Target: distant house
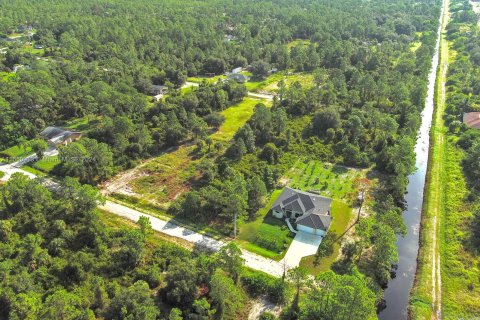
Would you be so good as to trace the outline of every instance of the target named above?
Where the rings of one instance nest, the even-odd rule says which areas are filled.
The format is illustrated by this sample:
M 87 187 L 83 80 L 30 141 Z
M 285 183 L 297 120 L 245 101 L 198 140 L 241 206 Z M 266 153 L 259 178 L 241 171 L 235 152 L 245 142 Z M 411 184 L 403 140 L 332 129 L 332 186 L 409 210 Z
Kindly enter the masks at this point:
M 225 35 L 225 39 L 224 40 L 225 42 L 229 42 L 235 40 L 235 36 L 228 34 L 230 35 Z
M 271 208 L 273 216 L 280 219 L 286 218 L 295 223 L 298 231 L 302 231 L 308 233 L 323 236 L 326 234 L 330 226 L 332 219 L 330 214 L 332 199 L 286 187 L 277 199 Z
M 153 85 L 153 91 L 154 95 L 153 98 L 155 102 L 158 101 L 163 98 L 164 95 L 168 93 L 168 87 L 163 85 Z
M 240 82 L 238 83 L 243 83 L 247 82 L 250 78 L 247 76 L 243 74 L 239 73 L 230 73 L 229 75 L 228 73 L 227 79 L 233 81 Z
M 48 127 L 40 133 L 41 137 L 46 140 L 49 145 L 53 147 L 57 147 L 61 145 L 66 145 L 72 142 L 76 141 L 80 139 L 82 135 L 80 132 L 66 130 L 58 127 Z
M 463 123 L 467 126 L 471 128 L 478 129 L 480 129 L 480 112 L 471 112 L 469 113 L 464 113 L 463 118 Z
M 43 49 L 43 45 L 38 44 L 33 47 L 36 49 Z
M 237 67 L 238 68 L 234 68 L 232 71 L 232 73 L 239 73 L 244 69 L 241 67 Z
M 30 66 L 28 65 L 14 65 L 13 70 L 11 70 L 15 73 L 20 70 L 25 69 L 30 69 Z

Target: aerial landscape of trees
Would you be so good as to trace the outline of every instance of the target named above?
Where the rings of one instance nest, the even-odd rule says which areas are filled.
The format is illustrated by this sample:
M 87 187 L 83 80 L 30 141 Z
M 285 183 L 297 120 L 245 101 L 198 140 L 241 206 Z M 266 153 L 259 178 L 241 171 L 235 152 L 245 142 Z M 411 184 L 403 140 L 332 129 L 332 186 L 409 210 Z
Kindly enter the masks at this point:
M 0 319 L 230 319 L 245 318 L 253 300 L 266 296 L 272 303 L 288 305 L 279 316 L 286 319 L 372 319 L 398 258 L 395 237 L 406 233 L 402 217 L 408 175 L 415 169 L 414 145 L 427 91 L 427 78 L 434 50 L 440 1 L 387 1 L 286 0 L 274 1 L 109 1 L 17 0 L 0 4 L 0 46 L 8 49 L 0 57 L 0 151 L 17 146 L 29 146 L 41 159 L 47 147 L 38 134 L 47 126 L 61 126 L 84 133 L 80 140 L 59 148 L 59 164 L 50 172 L 66 186 L 54 191 L 18 175 L 0 187 L 0 280 Z M 95 207 L 102 201 L 97 188 L 104 181 L 149 159 L 188 145 L 197 147 L 188 154 L 197 161 L 187 188 L 173 197 L 164 213 L 182 220 L 213 226 L 222 236 L 231 236 L 238 220 L 254 220 L 283 176 L 300 158 L 362 169 L 373 168 L 382 178 L 372 197 L 371 213 L 357 224 L 354 237 L 342 247 L 341 257 L 330 270 L 312 278 L 300 267 L 278 279 L 244 267 L 239 248 L 230 244 L 215 254 L 188 250 L 159 239 L 153 234 L 148 220 L 142 219 L 135 225 L 109 223 L 111 216 Z M 256 80 L 268 82 L 278 71 L 283 77 L 274 84 L 272 101 L 258 99 L 250 116 L 228 142 L 211 138 L 226 121 L 224 111 L 244 101 L 252 87 L 233 81 L 206 81 L 241 66 Z M 469 151 L 463 165 L 472 172 L 471 183 L 478 191 L 480 175 L 475 166 L 480 156 L 479 136 L 466 131 L 460 139 Z M 36 32 L 16 42 L 8 38 L 26 24 Z M 458 62 L 458 70 L 468 69 L 477 62 L 473 43 L 471 58 Z M 312 83 L 288 80 L 291 75 L 311 75 Z M 208 76 L 196 86 L 184 86 L 188 78 Z M 169 91 L 158 100 L 153 98 L 159 85 Z M 466 103 L 467 91 L 455 100 Z M 471 88 L 476 93 L 476 80 L 471 75 Z M 41 52 L 34 53 L 30 43 L 36 44 Z M 460 114 L 452 112 L 453 124 Z

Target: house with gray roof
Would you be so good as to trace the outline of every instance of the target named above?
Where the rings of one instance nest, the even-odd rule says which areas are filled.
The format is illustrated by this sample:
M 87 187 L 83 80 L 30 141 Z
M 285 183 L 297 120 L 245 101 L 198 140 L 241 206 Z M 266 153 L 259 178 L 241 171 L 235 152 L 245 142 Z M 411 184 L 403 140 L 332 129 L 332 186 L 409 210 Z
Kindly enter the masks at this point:
M 58 127 L 48 127 L 42 131 L 39 135 L 52 147 L 57 147 L 61 145 L 66 145 L 77 140 L 81 138 L 81 133 L 79 132 L 66 130 Z
M 329 229 L 332 219 L 330 214 L 332 199 L 292 188 L 286 187 L 277 199 L 271 208 L 273 216 L 280 219 L 289 219 L 296 224 L 298 231 L 303 231 L 312 234 L 324 236 Z

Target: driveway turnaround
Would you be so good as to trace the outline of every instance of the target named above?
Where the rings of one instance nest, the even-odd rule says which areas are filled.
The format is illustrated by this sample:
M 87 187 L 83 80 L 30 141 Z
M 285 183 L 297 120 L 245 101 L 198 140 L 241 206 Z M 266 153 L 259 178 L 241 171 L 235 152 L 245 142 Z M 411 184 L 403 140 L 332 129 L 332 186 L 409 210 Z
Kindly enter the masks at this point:
M 300 261 L 303 257 L 314 255 L 317 251 L 320 244 L 322 240 L 321 236 L 311 234 L 300 231 L 299 230 L 288 249 L 284 257 L 285 263 L 289 268 L 295 267 L 299 265 Z

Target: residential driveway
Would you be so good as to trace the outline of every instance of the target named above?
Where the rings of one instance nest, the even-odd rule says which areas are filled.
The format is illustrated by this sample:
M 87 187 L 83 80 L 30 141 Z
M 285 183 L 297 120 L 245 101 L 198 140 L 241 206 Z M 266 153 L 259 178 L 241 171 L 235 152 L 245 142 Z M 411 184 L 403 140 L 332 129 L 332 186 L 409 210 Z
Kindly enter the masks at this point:
M 36 178 L 37 177 L 33 174 L 20 169 L 10 164 L 5 164 L 7 165 L 0 165 L 0 171 L 4 173 L 5 174 L 0 180 L 0 181 L 5 182 L 9 180 L 12 174 L 13 175 L 15 173 L 21 173 L 28 176 L 28 177 L 32 179 Z
M 215 251 L 217 251 L 227 243 L 196 232 L 177 225 L 173 222 L 163 220 L 111 201 L 106 201 L 100 208 L 135 222 L 142 216 L 149 218 L 153 230 L 175 237 L 180 238 L 199 246 Z M 266 273 L 279 278 L 283 275 L 285 267 L 283 260 L 279 262 L 269 259 L 263 257 L 243 249 L 241 249 L 242 253 L 242 257 L 245 261 L 245 265 L 249 267 Z M 0 166 L 0 170 L 6 174 L 0 181 L 7 181 L 13 173 L 22 173 L 32 179 L 37 177 L 33 174 L 18 168 L 16 168 L 9 164 Z M 46 187 L 53 189 L 62 187 L 57 183 L 46 178 L 43 182 Z
M 318 248 L 322 240 L 321 236 L 314 235 L 300 231 L 298 231 L 289 248 L 284 257 L 285 264 L 290 268 L 297 267 L 299 264 L 301 259 L 304 257 L 316 254 Z

